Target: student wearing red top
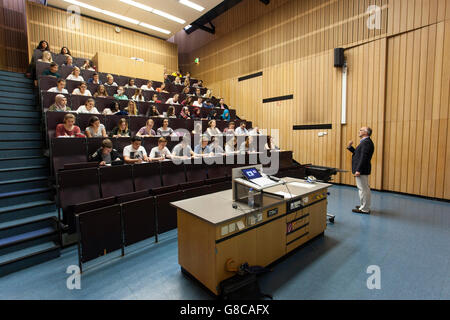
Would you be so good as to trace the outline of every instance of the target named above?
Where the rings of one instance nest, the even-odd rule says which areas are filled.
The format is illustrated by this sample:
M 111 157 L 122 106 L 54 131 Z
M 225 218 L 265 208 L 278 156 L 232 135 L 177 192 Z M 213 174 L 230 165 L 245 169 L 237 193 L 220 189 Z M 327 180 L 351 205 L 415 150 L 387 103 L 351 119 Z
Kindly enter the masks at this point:
M 85 137 L 85 135 L 81 134 L 81 130 L 78 126 L 74 125 L 75 121 L 75 116 L 72 114 L 66 114 L 64 117 L 64 123 L 60 124 L 58 124 L 56 128 L 55 135 L 57 137 Z

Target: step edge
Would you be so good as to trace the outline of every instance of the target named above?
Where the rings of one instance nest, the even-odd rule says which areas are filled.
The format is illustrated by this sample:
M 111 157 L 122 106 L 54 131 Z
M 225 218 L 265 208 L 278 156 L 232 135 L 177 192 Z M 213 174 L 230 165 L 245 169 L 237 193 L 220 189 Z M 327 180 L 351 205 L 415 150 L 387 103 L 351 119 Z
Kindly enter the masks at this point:
M 43 200 L 39 201 L 36 201 L 24 203 L 22 207 L 19 207 L 12 209 L 0 211 L 0 215 L 6 214 L 7 213 L 21 210 L 34 208 L 49 205 L 56 205 L 55 201 L 49 200 Z M 5 206 L 7 207 L 3 207 L 2 209 L 8 208 L 8 206 Z M 9 206 L 9 207 L 13 207 L 11 206 Z

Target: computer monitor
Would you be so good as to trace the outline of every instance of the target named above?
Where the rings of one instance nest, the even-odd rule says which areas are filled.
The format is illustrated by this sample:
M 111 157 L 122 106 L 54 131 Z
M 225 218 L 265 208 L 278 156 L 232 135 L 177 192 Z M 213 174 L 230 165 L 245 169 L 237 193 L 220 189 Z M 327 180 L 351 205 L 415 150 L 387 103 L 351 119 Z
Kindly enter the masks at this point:
M 252 168 L 248 168 L 242 169 L 242 172 L 243 176 L 249 180 L 255 179 L 257 178 L 261 178 L 262 176 L 259 171 L 254 167 L 250 167 Z

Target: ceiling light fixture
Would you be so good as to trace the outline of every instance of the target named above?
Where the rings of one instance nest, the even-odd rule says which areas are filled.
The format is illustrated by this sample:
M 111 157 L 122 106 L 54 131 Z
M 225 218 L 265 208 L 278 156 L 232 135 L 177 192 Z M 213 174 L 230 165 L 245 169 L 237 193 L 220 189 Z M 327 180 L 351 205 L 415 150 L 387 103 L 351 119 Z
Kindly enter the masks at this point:
M 163 33 L 168 34 L 172 33 L 169 30 L 163 29 L 146 23 L 142 22 L 140 22 L 139 25 L 143 27 L 157 31 Z
M 204 10 L 205 8 L 191 1 L 187 0 L 179 0 L 179 4 L 180 3 L 184 5 L 192 8 L 200 12 Z
M 138 2 L 131 0 L 119 0 L 122 2 L 130 5 L 144 10 L 155 14 L 163 17 L 181 24 L 184 24 L 186 21 L 180 18 L 174 16 L 163 11 L 156 9 L 153 8 Z

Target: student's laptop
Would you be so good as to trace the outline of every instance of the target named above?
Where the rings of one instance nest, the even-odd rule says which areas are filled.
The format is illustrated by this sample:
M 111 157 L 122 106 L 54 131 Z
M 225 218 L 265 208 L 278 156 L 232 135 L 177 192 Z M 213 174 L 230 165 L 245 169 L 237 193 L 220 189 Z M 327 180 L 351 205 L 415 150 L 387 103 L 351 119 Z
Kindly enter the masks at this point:
M 243 176 L 249 181 L 258 185 L 259 186 L 263 187 L 277 183 L 272 180 L 266 177 L 263 177 L 259 171 L 255 168 L 254 167 L 250 168 L 242 169 Z

